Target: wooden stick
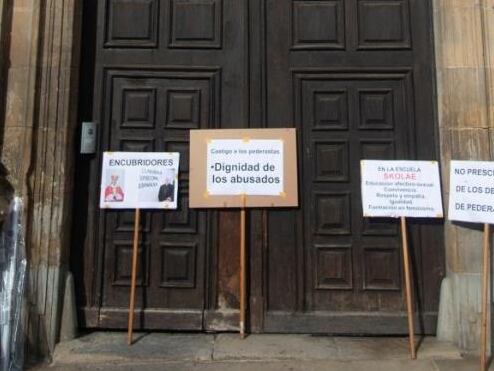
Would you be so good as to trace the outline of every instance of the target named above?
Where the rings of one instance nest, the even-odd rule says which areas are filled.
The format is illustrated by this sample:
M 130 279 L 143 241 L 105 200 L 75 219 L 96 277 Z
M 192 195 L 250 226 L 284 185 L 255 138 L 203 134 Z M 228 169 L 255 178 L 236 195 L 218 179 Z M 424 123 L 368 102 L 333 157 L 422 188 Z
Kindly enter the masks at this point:
M 487 370 L 487 331 L 488 309 L 489 283 L 490 261 L 490 224 L 484 224 L 483 257 L 482 289 L 482 307 L 481 330 L 481 348 L 480 352 L 481 371 Z
M 410 263 L 410 257 L 408 244 L 407 231 L 406 221 L 405 217 L 401 217 L 402 242 L 405 277 L 406 296 L 407 306 L 408 325 L 409 331 L 409 341 L 410 353 L 411 359 L 416 359 L 416 354 L 414 334 L 414 327 L 413 304 L 413 300 L 411 284 Z
M 242 195 L 242 206 L 240 216 L 240 325 L 240 335 L 243 340 L 245 337 L 245 328 L 246 306 L 246 248 L 245 244 L 246 226 L 246 214 L 245 209 L 246 199 L 245 195 Z
M 133 242 L 132 265 L 131 277 L 130 300 L 128 322 L 128 344 L 132 346 L 133 338 L 133 328 L 134 316 L 135 298 L 136 282 L 137 268 L 138 246 L 139 235 L 140 217 L 140 209 L 136 209 L 135 214 L 134 235 Z

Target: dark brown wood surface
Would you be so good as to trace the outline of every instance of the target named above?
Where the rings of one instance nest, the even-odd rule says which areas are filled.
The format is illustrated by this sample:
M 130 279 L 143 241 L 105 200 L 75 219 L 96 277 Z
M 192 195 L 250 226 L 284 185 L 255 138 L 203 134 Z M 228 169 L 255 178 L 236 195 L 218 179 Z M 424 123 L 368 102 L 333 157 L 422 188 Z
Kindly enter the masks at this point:
M 369 333 L 407 333 L 398 222 L 392 220 L 362 219 L 359 159 L 432 159 L 436 157 L 433 106 L 433 87 L 430 2 L 421 0 L 374 1 L 370 0 L 323 1 L 291 1 L 267 0 L 263 13 L 266 20 L 266 127 L 280 127 L 289 123 L 299 129 L 300 197 L 304 205 L 297 211 L 267 211 L 267 242 L 255 263 L 268 267 L 264 278 L 262 331 L 290 332 Z M 422 320 L 418 322 L 426 332 L 433 332 L 442 270 L 442 248 L 439 228 L 420 228 L 421 221 L 411 227 L 411 245 Z
M 431 10 L 431 0 L 420 0 L 94 0 L 86 3 L 80 119 L 98 121 L 101 138 L 98 156 L 81 156 L 78 160 L 78 174 L 72 267 L 77 277 L 78 304 L 83 327 L 122 328 L 126 326 L 133 212 L 98 211 L 97 207 L 101 151 L 108 150 L 153 151 L 177 151 L 181 152 L 180 197 L 178 211 L 143 212 L 135 328 L 193 330 L 223 330 L 237 327 L 238 291 L 238 216 L 235 212 L 197 211 L 188 209 L 188 131 L 195 128 L 294 127 L 298 129 L 300 208 L 284 210 L 249 210 L 248 231 L 250 281 L 248 287 L 250 300 L 248 325 L 252 331 L 369 334 L 407 332 L 398 223 L 391 220 L 361 218 L 359 159 L 436 159 L 438 146 L 435 132 Z M 440 281 L 444 271 L 441 223 L 423 220 L 409 221 L 410 244 L 420 331 L 434 332 L 437 313 Z
M 204 210 L 189 210 L 188 205 L 189 173 L 189 130 L 226 127 L 244 127 L 247 123 L 248 103 L 246 46 L 247 36 L 245 32 L 246 1 L 232 0 L 190 1 L 130 0 L 108 0 L 92 2 L 93 7 L 86 6 L 86 28 L 90 27 L 88 18 L 97 14 L 95 49 L 93 105 L 92 119 L 100 124 L 100 145 L 98 155 L 88 159 L 90 177 L 88 222 L 84 235 L 84 271 L 78 270 L 84 277 L 78 285 L 79 306 L 85 327 L 124 328 L 130 280 L 130 261 L 133 212 L 96 210 L 101 152 L 106 150 L 121 151 L 180 151 L 179 206 L 176 211 L 142 211 L 136 302 L 136 328 L 199 330 L 208 327 L 208 322 L 222 317 L 222 312 L 230 313 L 236 303 L 235 292 L 227 293 L 225 280 L 232 280 L 228 269 L 216 271 L 214 267 L 218 267 L 218 229 L 217 212 Z M 239 262 L 226 262 L 236 268 Z M 232 253 L 238 246 L 228 245 Z M 81 158 L 81 168 L 88 166 Z M 216 286 L 225 291 L 217 293 Z M 217 320 L 219 328 L 223 320 Z

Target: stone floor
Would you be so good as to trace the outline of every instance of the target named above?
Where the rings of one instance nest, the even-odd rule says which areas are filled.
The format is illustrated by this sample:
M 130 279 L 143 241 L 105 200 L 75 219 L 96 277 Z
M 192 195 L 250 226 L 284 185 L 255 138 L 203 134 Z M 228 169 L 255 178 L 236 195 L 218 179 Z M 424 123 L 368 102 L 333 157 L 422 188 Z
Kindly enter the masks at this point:
M 86 335 L 72 341 L 58 344 L 51 364 L 37 365 L 30 369 L 34 371 L 119 370 L 153 370 L 236 371 L 253 370 L 257 371 L 300 370 L 371 371 L 378 370 L 394 371 L 456 371 L 479 370 L 479 358 L 465 357 L 451 344 L 440 342 L 430 337 L 419 339 L 417 360 L 413 361 L 409 358 L 407 338 L 358 338 L 300 335 L 251 335 L 242 341 L 237 334 L 189 334 L 139 333 L 135 335 L 135 343 L 132 347 L 127 346 L 125 332 L 99 332 Z

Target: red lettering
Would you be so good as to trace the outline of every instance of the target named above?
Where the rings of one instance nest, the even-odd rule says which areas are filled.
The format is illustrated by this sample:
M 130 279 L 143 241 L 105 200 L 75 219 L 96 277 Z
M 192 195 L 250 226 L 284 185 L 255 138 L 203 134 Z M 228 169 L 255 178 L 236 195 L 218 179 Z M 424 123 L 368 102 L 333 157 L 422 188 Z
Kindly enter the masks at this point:
M 387 180 L 413 180 L 413 181 L 417 180 L 416 173 L 384 173 L 384 179 Z

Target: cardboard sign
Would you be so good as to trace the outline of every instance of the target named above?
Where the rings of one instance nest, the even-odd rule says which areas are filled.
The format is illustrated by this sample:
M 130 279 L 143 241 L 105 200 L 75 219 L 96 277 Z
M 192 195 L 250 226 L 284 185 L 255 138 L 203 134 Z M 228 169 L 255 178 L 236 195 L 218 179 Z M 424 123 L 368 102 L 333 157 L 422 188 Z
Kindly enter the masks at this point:
M 155 153 L 133 152 L 104 152 L 103 156 L 100 201 L 100 208 L 123 209 L 177 209 L 179 157 L 179 153 Z
M 452 160 L 450 164 L 450 184 L 449 207 L 448 216 L 450 220 L 485 223 L 491 224 L 494 223 L 494 162 L 476 161 L 456 161 Z
M 361 160 L 361 169 L 362 200 L 364 217 L 422 217 L 439 218 L 443 217 L 443 213 L 438 163 L 434 161 L 395 161 Z
M 245 207 L 277 207 L 298 206 L 296 142 L 295 129 L 226 129 L 224 130 L 192 130 L 190 140 L 190 207 L 197 208 L 234 207 L 243 207 L 242 197 L 245 196 Z

